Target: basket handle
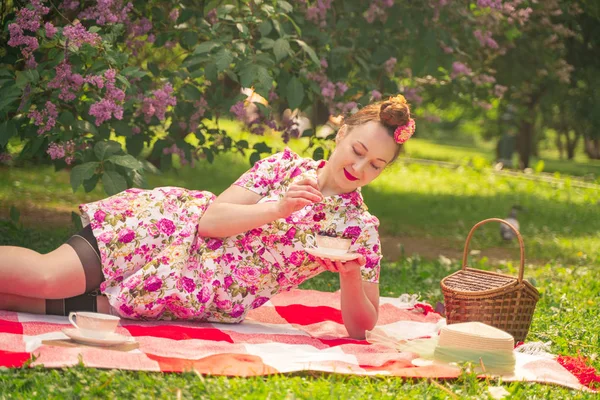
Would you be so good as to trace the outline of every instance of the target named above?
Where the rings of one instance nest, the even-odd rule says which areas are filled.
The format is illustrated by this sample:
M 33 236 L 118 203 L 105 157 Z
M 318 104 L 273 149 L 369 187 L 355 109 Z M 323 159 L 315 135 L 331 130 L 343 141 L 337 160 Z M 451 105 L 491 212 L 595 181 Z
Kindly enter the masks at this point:
M 463 254 L 462 267 L 463 271 L 467 266 L 467 260 L 468 250 L 470 242 L 475 230 L 480 226 L 485 224 L 489 222 L 499 222 L 504 224 L 508 226 L 516 234 L 519 241 L 520 249 L 520 264 L 518 280 L 519 284 L 523 281 L 524 269 L 524 243 L 521 235 L 517 229 L 505 220 L 498 218 L 490 218 L 482 221 L 473 226 L 467 237 L 465 245 Z

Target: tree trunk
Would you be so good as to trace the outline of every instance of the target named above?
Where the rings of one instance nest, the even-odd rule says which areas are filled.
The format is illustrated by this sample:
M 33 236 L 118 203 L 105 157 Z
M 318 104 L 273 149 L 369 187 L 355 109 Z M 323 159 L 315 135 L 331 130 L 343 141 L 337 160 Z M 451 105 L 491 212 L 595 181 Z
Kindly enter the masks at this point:
M 519 168 L 523 170 L 529 167 L 530 157 L 532 153 L 534 133 L 533 124 L 530 120 L 524 118 L 521 123 L 517 140 L 517 145 L 519 156 Z
M 563 160 L 564 156 L 564 150 L 562 138 L 563 133 L 561 132 L 557 132 L 556 140 L 556 144 L 559 154 L 559 159 L 562 160 Z
M 574 132 L 574 136 L 572 137 L 571 138 L 570 132 L 566 132 L 567 148 L 567 154 L 568 160 L 573 160 L 575 155 L 575 151 L 581 135 L 577 132 Z
M 588 137 L 585 137 L 584 141 L 584 145 L 585 151 L 589 158 L 592 159 L 600 159 L 600 140 L 597 138 L 593 139 Z

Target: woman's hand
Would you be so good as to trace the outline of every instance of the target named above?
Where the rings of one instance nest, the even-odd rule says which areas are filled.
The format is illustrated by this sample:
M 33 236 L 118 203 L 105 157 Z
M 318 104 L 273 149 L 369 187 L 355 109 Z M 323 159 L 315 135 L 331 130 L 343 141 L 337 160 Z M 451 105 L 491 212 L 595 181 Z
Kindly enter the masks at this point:
M 339 273 L 341 275 L 351 274 L 352 273 L 359 270 L 361 266 L 365 265 L 366 261 L 365 256 L 358 254 L 357 259 L 345 262 L 337 261 L 333 261 L 328 259 L 316 257 L 316 261 L 320 264 L 327 270 L 333 272 Z
M 319 190 L 316 180 L 309 178 L 305 178 L 291 185 L 283 198 L 278 203 L 278 209 L 280 218 L 285 218 L 294 212 L 299 210 L 308 205 L 322 201 L 323 197 Z

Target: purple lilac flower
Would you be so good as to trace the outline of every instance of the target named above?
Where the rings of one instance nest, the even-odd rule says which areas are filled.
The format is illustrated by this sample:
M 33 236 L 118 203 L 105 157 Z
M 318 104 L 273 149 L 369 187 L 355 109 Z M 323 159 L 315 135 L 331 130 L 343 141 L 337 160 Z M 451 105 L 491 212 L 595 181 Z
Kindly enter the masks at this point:
M 246 119 L 245 118 L 246 114 L 244 103 L 243 101 L 239 101 L 230 108 L 230 112 L 235 115 L 237 119 L 242 120 Z
M 394 57 L 390 57 L 384 64 L 384 70 L 389 74 L 393 74 L 395 66 L 397 62 L 397 59 Z
M 179 9 L 175 8 L 169 14 L 169 18 L 172 22 L 176 22 L 179 17 L 179 13 L 180 13 Z
M 51 38 L 56 34 L 58 30 L 52 23 L 48 22 L 46 22 L 44 26 L 45 27 L 45 31 L 46 37 Z
M 69 39 L 69 43 L 74 46 L 78 48 L 86 43 L 93 46 L 98 45 L 101 41 L 100 36 L 96 33 L 88 32 L 86 28 L 80 23 L 76 22 L 73 26 L 66 26 L 63 30 L 63 35 Z
M 472 71 L 468 66 L 460 62 L 453 62 L 452 66 L 452 70 L 451 77 L 453 79 L 458 76 L 463 75 L 469 75 L 473 72 Z
M 172 95 L 173 91 L 173 88 L 170 83 L 166 83 L 163 88 L 152 91 L 154 98 L 150 97 L 145 97 L 142 102 L 142 106 L 138 113 L 143 113 L 146 123 L 150 122 L 152 116 L 156 116 L 162 122 L 165 118 L 166 110 L 168 106 L 174 106 L 178 103 L 176 97 Z
M 80 19 L 90 19 L 95 20 L 97 24 L 101 26 L 109 24 L 123 23 L 129 20 L 128 14 L 133 8 L 133 4 L 129 1 L 125 6 L 123 0 L 98 0 L 96 5 L 88 7 L 78 15 Z M 69 4 L 69 6 L 76 8 L 79 5 Z M 74 1 L 73 1 L 70 3 L 79 3 Z M 63 2 L 68 4 L 68 1 Z
M 20 50 L 25 59 L 27 68 L 35 68 L 37 65 L 32 53 L 40 46 L 36 37 L 24 35 L 24 31 L 30 31 L 34 33 L 40 28 L 42 20 L 42 16 L 49 12 L 49 8 L 42 5 L 41 0 L 31 0 L 30 3 L 31 8 L 24 7 L 18 10 L 16 20 L 8 26 L 10 35 L 8 43 L 11 47 L 25 46 Z
M 29 117 L 34 119 L 34 124 L 39 127 L 40 127 L 37 132 L 39 136 L 40 135 L 51 130 L 55 125 L 58 114 L 56 106 L 52 102 L 48 101 L 45 104 L 45 108 L 41 112 L 37 110 L 31 110 L 28 115 Z
M 216 8 L 214 8 L 207 13 L 206 18 L 208 22 L 212 25 L 216 24 L 218 21 L 217 13 Z

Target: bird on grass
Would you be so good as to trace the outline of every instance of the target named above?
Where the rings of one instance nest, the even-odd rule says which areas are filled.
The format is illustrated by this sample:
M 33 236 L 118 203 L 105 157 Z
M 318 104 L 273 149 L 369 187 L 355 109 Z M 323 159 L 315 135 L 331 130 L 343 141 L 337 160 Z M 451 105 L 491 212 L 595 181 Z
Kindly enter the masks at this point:
M 514 227 L 518 232 L 520 228 L 519 223 L 517 219 L 517 212 L 523 209 L 519 205 L 514 205 L 511 209 L 509 216 L 503 219 Z M 506 225 L 502 223 L 500 226 L 500 232 L 502 239 L 507 240 L 505 241 L 510 241 L 516 238 L 515 232 Z

